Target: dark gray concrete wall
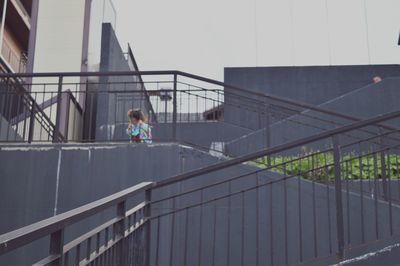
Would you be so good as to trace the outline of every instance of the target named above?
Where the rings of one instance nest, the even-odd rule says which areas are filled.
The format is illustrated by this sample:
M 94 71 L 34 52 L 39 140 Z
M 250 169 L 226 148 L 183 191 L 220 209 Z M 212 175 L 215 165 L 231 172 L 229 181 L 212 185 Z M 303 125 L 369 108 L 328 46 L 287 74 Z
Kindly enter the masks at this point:
M 396 111 L 400 109 L 398 101 L 400 97 L 400 78 L 388 78 L 377 84 L 372 84 L 339 97 L 318 106 L 325 109 L 337 111 L 346 114 L 362 118 L 368 118 L 376 116 L 380 114 Z M 270 129 L 271 135 L 271 146 L 277 145 L 312 135 L 327 129 L 332 129 L 336 124 L 325 123 L 317 120 L 319 118 L 329 119 L 340 124 L 350 123 L 349 122 L 332 116 L 325 116 L 313 111 L 305 111 L 303 115 L 296 115 L 271 125 Z M 264 128 L 239 138 L 226 144 L 226 153 L 235 156 L 246 154 L 264 148 L 266 144 L 266 132 Z M 319 149 L 324 148 L 326 143 L 322 142 L 310 146 L 310 148 Z M 400 126 L 399 119 L 385 123 L 394 126 Z M 359 138 L 362 134 L 359 132 L 353 132 Z M 311 118 L 309 117 L 316 117 L 317 119 Z
M 224 79 L 225 83 L 250 90 L 284 97 L 311 104 L 318 105 L 342 95 L 371 84 L 373 76 L 380 76 L 383 78 L 399 76 L 400 70 L 400 65 L 356 65 L 354 66 L 342 66 L 278 67 L 238 68 L 225 68 L 225 75 Z M 225 118 L 227 122 L 243 125 L 253 128 L 257 128 L 257 118 L 254 113 L 244 110 L 239 110 L 229 105 L 225 107 Z M 225 94 L 225 102 L 236 102 L 234 95 Z
M 159 180 L 180 173 L 184 169 L 191 170 L 211 163 L 215 163 L 217 159 L 206 154 L 174 144 L 140 145 L 122 144 L 124 145 L 79 145 L 55 146 L 51 145 L 39 146 L 0 146 L 0 211 L 2 218 L 0 222 L 0 234 L 7 232 L 69 210 L 119 191 L 143 181 Z M 105 214 L 98 216 L 72 228 L 67 238 L 69 240 L 85 229 L 92 227 L 110 217 L 114 213 L 106 212 Z M 0 260 L 0 265 L 28 265 L 28 257 L 22 256 L 20 252 L 14 252 L 8 259 L 12 264 Z M 25 254 L 30 254 L 39 259 L 46 252 L 45 241 L 29 250 L 20 251 Z
M 337 243 L 335 194 L 333 187 L 293 178 L 289 179 L 285 182 L 280 181 L 256 190 L 242 191 L 255 185 L 258 177 L 258 184 L 263 184 L 282 177 L 278 174 L 268 173 L 261 173 L 257 176 L 250 175 L 243 179 L 231 183 L 231 191 L 235 195 L 205 204 L 202 208 L 196 207 L 163 217 L 158 221 L 154 221 L 152 225 L 153 232 L 160 228 L 160 241 L 157 248 L 153 240 L 152 255 L 152 265 L 155 265 L 155 252 L 158 248 L 158 265 L 178 265 L 182 265 L 186 254 L 187 265 L 195 265 L 201 257 L 201 265 L 256 265 L 257 249 L 260 265 L 285 265 L 285 250 L 288 255 L 288 265 L 296 265 L 300 260 L 307 261 L 317 256 L 322 258 L 337 253 Z M 378 200 L 379 217 L 376 225 L 374 215 L 374 200 L 368 197 L 364 197 L 362 208 L 359 195 L 355 193 L 343 193 L 342 196 L 345 203 L 343 212 L 345 241 L 353 246 L 361 245 L 363 233 L 366 242 L 375 240 L 375 226 L 377 226 L 381 238 L 390 238 L 388 204 Z M 227 194 L 229 190 L 228 183 L 211 188 L 203 190 L 203 201 Z M 189 197 L 184 197 L 176 200 L 175 208 L 179 209 L 189 204 L 194 204 L 200 200 L 200 192 Z M 400 208 L 394 205 L 392 210 L 395 231 L 400 231 L 400 226 L 397 222 L 400 217 Z M 173 207 L 170 200 L 167 204 L 154 206 L 156 210 L 168 211 Z M 190 189 L 193 185 L 185 184 L 182 190 Z M 364 217 L 364 229 L 361 225 L 361 212 Z M 236 169 L 235 175 L 239 175 L 243 172 Z M 187 240 L 185 238 L 185 231 L 189 232 Z M 185 241 L 190 244 L 185 246 Z M 315 197 L 315 205 L 312 204 Z M 287 229 L 287 240 L 285 235 Z M 300 236 L 300 226 L 302 232 Z
M 333 188 L 303 180 L 292 179 L 277 182 L 259 189 L 240 192 L 253 186 L 281 178 L 279 174 L 268 172 L 253 174 L 254 168 L 246 165 L 239 165 L 208 174 L 158 190 L 153 193 L 154 200 L 176 193 L 248 173 L 242 178 L 231 182 L 231 192 L 239 192 L 233 196 L 209 203 L 203 206 L 202 226 L 200 228 L 200 208 L 191 208 L 188 212 L 188 224 L 184 212 L 176 213 L 173 224 L 170 217 L 163 217 L 160 224 L 159 265 L 168 265 L 170 261 L 172 223 L 175 228 L 172 256 L 173 265 L 182 265 L 185 249 L 187 254 L 188 265 L 193 265 L 202 257 L 202 265 L 210 265 L 214 253 L 214 265 L 228 265 L 227 254 L 229 248 L 229 265 L 240 265 L 243 247 L 243 260 L 245 265 L 255 265 L 256 234 L 259 233 L 260 264 L 269 265 L 272 253 L 275 266 L 283 264 L 285 253 L 285 219 L 284 206 L 287 205 L 288 252 L 291 264 L 299 260 L 300 248 L 299 223 L 302 222 L 302 239 L 303 259 L 313 258 L 314 254 L 314 233 L 317 237 L 318 255 L 323 256 L 335 251 L 335 209 Z M 7 214 L 7 219 L 0 219 L 1 233 L 68 210 L 118 191 L 142 181 L 159 180 L 175 174 L 218 162 L 220 160 L 206 153 L 187 147 L 173 144 L 135 145 L 110 144 L 104 145 L 24 146 L 0 147 L 0 174 L 3 184 L 0 188 L 0 212 Z M 361 243 L 360 218 L 360 197 L 352 192 L 349 197 L 350 215 L 350 231 L 352 232 L 350 242 L 355 245 Z M 43 241 L 31 249 L 27 249 L 8 258 L 16 265 L 26 265 L 29 253 L 39 257 L 44 255 L 47 244 Z M 365 196 L 364 202 L 365 228 L 366 240 L 372 240 L 374 236 L 373 200 Z M 67 230 L 67 240 L 107 219 L 113 214 L 113 210 Z M 386 203 L 378 201 L 378 205 L 380 212 L 378 228 L 382 237 L 388 235 L 388 208 Z M 228 183 L 203 190 L 203 201 L 225 195 L 228 191 Z M 177 199 L 176 209 L 199 200 L 199 193 L 193 193 Z M 153 216 L 159 212 L 172 210 L 169 201 L 153 207 Z M 396 205 L 392 207 L 394 221 L 400 221 L 400 214 Z M 156 244 L 153 233 L 152 256 L 154 265 Z M 189 245 L 185 248 L 184 235 L 187 226 Z M 202 251 L 199 255 L 199 235 L 202 235 Z M 400 224 L 394 223 L 394 231 L 399 232 Z M 230 242 L 227 246 L 228 232 L 228 222 L 230 227 Z M 156 232 L 156 220 L 152 221 L 152 229 Z M 271 231 L 273 235 L 272 247 L 270 241 Z M 315 196 L 316 202 L 315 209 L 312 203 Z M 287 190 L 286 199 L 284 192 L 285 185 Z M 317 214 L 314 221 L 313 211 Z M 327 205 L 328 196 L 331 204 Z M 228 206 L 232 207 L 229 215 Z M 258 218 L 259 227 L 255 226 Z

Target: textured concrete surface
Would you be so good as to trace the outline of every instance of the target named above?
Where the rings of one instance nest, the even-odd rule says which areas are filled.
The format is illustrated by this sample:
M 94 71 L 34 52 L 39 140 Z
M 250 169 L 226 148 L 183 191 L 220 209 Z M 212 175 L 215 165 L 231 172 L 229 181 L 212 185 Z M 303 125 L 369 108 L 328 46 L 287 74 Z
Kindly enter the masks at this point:
M 181 212 L 175 214 L 174 229 L 174 243 L 172 254 L 170 249 L 172 221 L 170 215 L 160 219 L 159 265 L 168 265 L 171 253 L 173 265 L 182 264 L 185 250 L 189 264 L 193 266 L 201 256 L 203 265 L 210 265 L 213 253 L 215 265 L 240 265 L 242 253 L 245 265 L 254 265 L 256 261 L 256 234 L 260 236 L 258 244 L 260 265 L 269 264 L 272 258 L 275 265 L 282 265 L 285 257 L 285 219 L 287 223 L 288 253 L 290 263 L 300 260 L 300 244 L 301 242 L 303 259 L 313 258 L 314 254 L 314 242 L 317 246 L 318 255 L 327 255 L 336 250 L 336 241 L 334 192 L 332 187 L 292 178 L 285 182 L 277 180 L 282 177 L 275 173 L 265 172 L 254 174 L 254 168 L 244 165 L 237 165 L 164 188 L 153 193 L 154 199 L 161 198 L 196 187 L 207 185 L 240 175 L 244 177 L 231 182 L 231 191 L 238 194 L 203 205 L 202 226 L 200 227 L 200 208 L 190 208 L 187 213 Z M 0 211 L 7 219 L 0 219 L 0 234 L 8 231 L 74 208 L 113 193 L 142 181 L 159 180 L 183 172 L 216 163 L 221 160 L 206 153 L 187 147 L 174 144 L 133 145 L 128 144 L 64 145 L 26 146 L 22 145 L 0 146 L 0 175 L 3 184 L 0 188 Z M 360 216 L 360 196 L 351 192 L 349 199 L 349 212 L 344 208 L 345 222 L 349 213 L 349 224 L 345 223 L 345 231 L 349 227 L 351 234 L 345 239 L 354 245 L 361 243 Z M 11 254 L 3 260 L 11 260 L 14 265 L 26 265 L 28 258 L 40 258 L 46 249 L 46 240 L 41 240 L 33 247 L 28 247 L 22 251 Z M 68 229 L 66 237 L 67 241 L 88 229 L 111 217 L 113 210 L 104 213 Z M 373 240 L 375 224 L 372 199 L 365 196 L 363 211 L 365 218 L 364 236 L 366 240 Z M 380 213 L 378 223 L 381 237 L 388 235 L 388 208 L 386 203 L 378 201 Z M 225 195 L 228 191 L 228 183 L 203 190 L 203 201 Z M 177 208 L 199 201 L 199 192 L 195 192 L 176 199 Z M 392 206 L 395 233 L 400 231 L 400 214 L 397 206 Z M 153 215 L 171 209 L 171 201 L 166 201 L 154 207 Z M 273 180 L 277 183 L 250 190 L 256 183 L 263 184 Z M 184 241 L 186 226 L 189 233 L 188 240 L 192 244 L 185 249 Z M 155 258 L 155 233 L 152 244 L 152 258 Z M 228 222 L 230 227 L 230 244 L 226 245 L 228 237 Z M 152 227 L 156 231 L 157 220 L 153 220 Z M 301 220 L 302 238 L 298 235 Z M 230 215 L 227 211 L 230 203 L 231 209 Z M 198 245 L 203 246 L 199 254 Z M 187 225 L 185 214 L 189 215 Z M 203 235 L 201 245 L 199 235 Z M 287 194 L 285 198 L 284 190 L 285 186 Z M 258 218 L 259 227 L 255 226 Z M 269 241 L 272 233 L 273 241 Z M 343 195 L 345 201 L 348 196 Z

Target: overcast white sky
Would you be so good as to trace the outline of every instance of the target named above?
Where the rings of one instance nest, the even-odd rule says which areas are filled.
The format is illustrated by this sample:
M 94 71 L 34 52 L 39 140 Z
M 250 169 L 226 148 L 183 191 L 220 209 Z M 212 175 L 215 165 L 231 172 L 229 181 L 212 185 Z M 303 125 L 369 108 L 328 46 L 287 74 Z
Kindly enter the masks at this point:
M 397 44 L 400 27 L 400 0 L 201 0 L 113 0 L 117 10 L 117 33 L 123 47 L 128 41 L 133 48 L 135 56 L 141 70 L 156 70 L 175 69 L 223 80 L 223 67 L 286 66 L 297 65 L 392 64 L 400 64 L 400 48 Z

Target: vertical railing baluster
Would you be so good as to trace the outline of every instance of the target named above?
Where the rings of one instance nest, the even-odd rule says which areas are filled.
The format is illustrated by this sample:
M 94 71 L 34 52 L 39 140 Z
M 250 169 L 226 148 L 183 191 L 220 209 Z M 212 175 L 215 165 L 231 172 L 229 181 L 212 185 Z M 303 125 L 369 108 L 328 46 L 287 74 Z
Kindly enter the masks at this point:
M 184 260 L 184 265 L 188 265 L 187 260 L 187 254 L 188 240 L 188 236 L 189 230 L 188 232 L 189 224 L 189 209 L 187 208 L 185 208 L 185 219 L 184 242 L 184 252 L 183 250 L 184 257 L 183 262 Z
M 146 205 L 144 211 L 144 218 L 146 219 L 145 224 L 145 241 L 144 260 L 144 265 L 146 266 L 150 265 L 150 258 L 151 238 L 151 209 L 152 191 L 151 189 L 147 189 L 145 193 L 145 199 Z M 134 225 L 134 230 L 136 230 L 135 226 Z
M 351 175 L 349 171 L 349 165 L 351 161 L 345 161 L 346 168 L 345 169 L 345 174 L 346 198 L 346 213 L 347 231 L 347 244 L 350 245 L 351 240 L 350 221 L 350 199 L 349 180 L 349 176 Z
M 156 242 L 155 259 L 155 266 L 158 266 L 159 264 L 159 253 L 160 237 L 160 229 L 161 217 L 158 217 L 157 220 L 157 229 Z
M 396 165 L 396 171 L 397 187 L 397 194 L 399 200 L 400 198 L 400 179 L 399 164 L 398 157 L 399 157 L 397 153 L 395 153 L 395 157 Z M 393 183 L 395 182 L 394 180 Z
M 200 208 L 199 233 L 199 237 L 198 254 L 199 258 L 198 259 L 198 266 L 202 265 L 202 239 L 203 233 L 202 235 L 203 221 L 203 188 L 200 192 Z M 228 251 L 228 255 L 229 253 L 229 240 L 227 245 Z M 228 214 L 228 226 L 229 224 L 229 218 L 230 216 Z M 228 237 L 229 235 L 229 229 L 228 231 Z M 229 212 L 229 208 L 228 206 L 228 210 Z M 230 182 L 229 183 L 230 185 Z
M 14 101 L 14 97 L 13 90 L 10 90 L 9 87 L 9 78 L 7 78 L 6 87 L 7 85 L 8 91 L 7 89 L 8 95 L 8 100 L 6 100 L 6 106 L 8 106 L 5 117 L 8 122 L 8 127 L 6 133 L 6 140 L 10 141 L 9 135 L 12 129 L 12 109 L 13 111 L 12 106 Z
M 245 248 L 245 238 L 244 240 L 245 232 L 245 195 L 243 191 L 241 193 L 241 266 L 244 266 Z
M 259 180 L 259 175 L 257 171 L 256 174 L 256 265 L 258 266 L 259 264 L 259 240 L 260 242 L 259 235 L 259 220 L 260 212 L 259 207 L 260 209 L 259 198 L 259 185 L 260 187 Z
M 313 223 L 313 228 L 314 256 L 316 259 L 318 256 L 318 252 L 317 233 L 317 222 L 316 203 L 316 198 L 315 179 L 316 179 L 314 167 L 315 167 L 314 156 L 312 153 L 311 158 L 311 171 L 309 170 L 311 174 L 312 182 L 312 201 Z
M 341 260 L 344 256 L 344 236 L 343 215 L 342 192 L 341 181 L 340 158 L 340 153 L 338 136 L 332 136 L 333 148 L 334 170 L 335 186 L 335 190 L 336 212 L 336 222 L 338 246 L 338 256 Z
M 288 251 L 288 210 L 287 195 L 287 169 L 286 162 L 283 166 L 283 175 L 284 181 L 283 179 L 284 191 L 284 230 L 285 250 L 285 265 L 289 265 L 289 263 L 288 258 L 289 260 Z
M 100 245 L 101 232 L 98 232 L 96 235 L 96 251 L 97 255 L 99 253 Z
M 269 199 L 268 197 L 269 205 L 269 216 L 270 228 L 269 232 L 270 236 L 270 265 L 273 266 L 274 264 L 274 241 L 273 232 L 274 234 L 273 219 L 273 183 L 269 183 L 267 187 L 269 186 Z
M 359 180 L 360 184 L 360 208 L 361 230 L 361 237 L 362 243 L 365 243 L 365 230 L 364 211 L 364 202 L 363 183 L 363 175 L 362 156 L 361 154 L 359 157 L 359 172 L 360 176 Z M 361 151 L 361 146 L 360 149 Z
M 172 202 L 172 207 L 171 227 L 171 231 L 170 246 L 170 250 L 169 265 L 173 265 L 173 257 L 174 249 L 173 251 L 174 246 L 174 242 L 175 228 L 175 211 L 176 199 L 177 198 L 173 197 Z
M 35 106 L 33 102 L 32 100 L 32 103 L 30 117 L 29 123 L 28 138 L 28 143 L 31 143 L 33 141 L 34 133 L 34 129 L 35 115 L 36 109 L 35 111 Z
M 385 151 L 384 147 L 386 146 L 385 143 L 383 135 L 382 137 L 383 131 L 380 127 L 380 133 L 381 135 L 379 139 L 381 147 L 380 158 L 381 167 L 382 183 L 384 200 L 387 201 L 388 201 L 387 180 L 386 165 L 385 156 Z
M 389 212 L 389 224 L 390 234 L 392 237 L 393 233 L 393 220 L 392 207 L 391 188 L 392 181 L 391 180 L 391 170 L 390 153 L 388 148 L 387 160 L 387 164 L 388 182 L 388 194 Z
M 330 194 L 329 177 L 329 173 L 328 166 L 326 166 L 326 158 L 325 160 L 325 168 L 324 166 L 325 174 L 326 190 L 327 196 L 326 194 L 327 199 L 327 203 L 328 221 L 328 230 L 329 248 L 329 254 L 332 254 L 332 245 L 331 226 L 331 221 L 330 198 Z
M 217 203 L 218 202 L 214 201 L 214 207 L 213 224 L 213 233 L 212 250 L 212 265 L 214 266 L 215 264 L 215 253 L 216 245 L 216 236 L 217 218 Z
M 270 124 L 271 126 L 270 107 L 266 100 L 265 103 L 265 112 L 266 118 L 265 116 L 266 126 L 265 130 L 266 134 L 266 137 L 265 135 L 266 140 L 266 144 L 265 148 L 270 148 L 271 144 L 271 133 Z M 271 159 L 269 154 L 267 157 L 267 166 L 270 167 L 271 165 Z
M 16 93 L 17 105 L 15 120 L 15 130 L 14 141 L 17 141 L 17 138 L 19 134 L 19 124 L 20 112 L 21 98 L 22 98 L 19 93 Z
M 86 260 L 89 261 L 90 261 L 91 245 L 92 238 L 90 236 L 87 240 L 86 253 Z
M 64 236 L 64 229 L 60 229 L 60 230 L 53 232 L 50 236 L 50 243 L 49 254 L 59 256 L 58 259 L 55 260 L 48 265 L 51 266 L 59 266 L 63 265 L 63 256 Z
M 302 221 L 302 206 L 301 187 L 301 182 L 302 184 L 301 175 L 302 175 L 301 170 L 302 172 L 301 165 L 301 156 L 299 159 L 299 166 L 297 179 L 298 183 L 298 217 L 299 221 L 298 225 L 299 235 L 299 261 L 302 262 L 303 260 L 303 240 Z
M 64 254 L 63 263 L 62 265 L 67 266 L 69 265 L 69 252 L 68 251 Z
M 126 201 L 123 201 L 117 204 L 117 217 L 122 219 L 116 223 L 114 229 L 114 233 L 115 237 L 119 237 L 122 239 L 118 241 L 117 247 L 118 251 L 117 252 L 117 256 L 116 256 L 118 261 L 121 266 L 125 264 L 126 253 L 125 250 L 125 234 L 124 236 L 125 230 L 125 219 L 126 205 Z
M 172 130 L 172 139 L 176 141 L 177 133 L 177 74 L 174 74 L 173 77 L 173 105 Z
M 370 167 L 370 156 L 368 155 L 366 156 L 367 164 L 367 170 L 368 186 L 368 190 L 370 194 L 371 192 L 371 182 Z
M 79 265 L 80 263 L 80 253 L 81 255 L 80 250 L 80 248 L 81 244 L 79 244 L 76 246 L 75 261 L 74 265 Z
M 378 241 L 379 237 L 379 231 L 378 216 L 379 218 L 378 211 L 378 200 L 379 192 L 378 194 L 379 189 L 379 185 L 377 181 L 378 175 L 378 169 L 377 154 L 375 153 L 373 153 L 373 158 L 374 176 L 374 205 L 375 223 L 375 228 L 376 238 Z
M 62 90 L 63 80 L 63 76 L 59 76 L 58 79 L 58 84 L 57 99 L 56 118 L 55 127 L 53 135 L 53 141 L 54 143 L 59 142 L 60 134 L 61 113 L 62 97 Z

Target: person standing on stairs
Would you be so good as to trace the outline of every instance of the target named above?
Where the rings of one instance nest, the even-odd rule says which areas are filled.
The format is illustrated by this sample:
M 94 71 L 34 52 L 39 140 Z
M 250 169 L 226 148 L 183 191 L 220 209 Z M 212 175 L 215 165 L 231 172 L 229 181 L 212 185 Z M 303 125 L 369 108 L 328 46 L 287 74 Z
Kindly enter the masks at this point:
M 128 115 L 129 123 L 126 132 L 130 139 L 131 143 L 152 143 L 152 139 L 151 128 L 146 122 L 147 120 L 144 114 L 140 109 L 136 109 L 134 110 L 130 109 L 127 114 Z

